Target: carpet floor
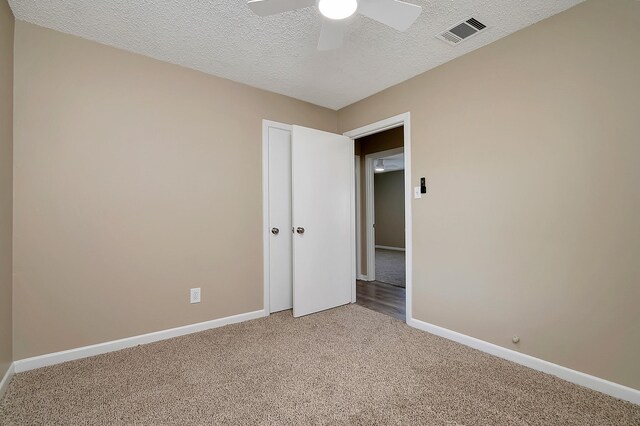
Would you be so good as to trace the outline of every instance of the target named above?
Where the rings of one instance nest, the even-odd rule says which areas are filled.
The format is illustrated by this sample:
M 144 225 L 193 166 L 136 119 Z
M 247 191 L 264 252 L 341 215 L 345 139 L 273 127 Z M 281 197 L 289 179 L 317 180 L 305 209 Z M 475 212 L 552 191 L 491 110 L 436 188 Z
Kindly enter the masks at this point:
M 305 425 L 328 424 L 378 425 L 387 424 L 428 425 L 617 425 L 640 425 L 640 406 L 630 404 L 412 328 L 400 321 L 356 305 L 350 305 L 294 320 L 288 310 L 265 318 L 18 374 L 14 377 L 0 406 L 0 425 L 62 425 L 261 424 Z
M 401 251 L 376 248 L 375 251 L 375 276 L 377 281 L 401 287 L 406 287 L 405 270 L 405 252 Z

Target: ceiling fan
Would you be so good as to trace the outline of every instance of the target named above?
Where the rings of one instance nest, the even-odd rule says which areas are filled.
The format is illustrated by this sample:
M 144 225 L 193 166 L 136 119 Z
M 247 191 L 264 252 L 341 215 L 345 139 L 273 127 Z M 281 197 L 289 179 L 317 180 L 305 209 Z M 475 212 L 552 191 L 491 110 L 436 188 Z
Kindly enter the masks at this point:
M 266 16 L 316 5 L 324 17 L 322 28 L 318 44 L 318 50 L 329 50 L 338 48 L 342 45 L 345 29 L 345 19 L 351 16 L 356 12 L 389 26 L 399 31 L 406 31 L 415 21 L 423 10 L 420 6 L 398 0 L 249 0 L 248 5 L 253 12 L 260 16 Z

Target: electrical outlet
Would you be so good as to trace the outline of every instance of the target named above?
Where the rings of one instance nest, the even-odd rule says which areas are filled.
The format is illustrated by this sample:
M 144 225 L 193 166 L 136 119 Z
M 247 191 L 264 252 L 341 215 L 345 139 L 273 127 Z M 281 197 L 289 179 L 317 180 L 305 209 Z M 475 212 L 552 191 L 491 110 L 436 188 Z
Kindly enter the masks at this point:
M 190 302 L 191 304 L 196 303 L 200 303 L 201 299 L 201 288 L 191 288 L 190 291 Z

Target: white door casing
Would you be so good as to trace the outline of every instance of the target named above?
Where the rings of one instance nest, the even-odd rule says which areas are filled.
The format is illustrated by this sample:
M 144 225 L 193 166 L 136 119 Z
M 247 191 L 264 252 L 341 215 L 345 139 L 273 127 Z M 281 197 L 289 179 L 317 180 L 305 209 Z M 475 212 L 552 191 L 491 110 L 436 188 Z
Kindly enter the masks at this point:
M 292 130 L 292 180 L 293 244 L 293 316 L 298 317 L 352 302 L 352 286 L 355 282 L 355 218 L 354 151 L 353 141 L 349 137 L 293 125 Z

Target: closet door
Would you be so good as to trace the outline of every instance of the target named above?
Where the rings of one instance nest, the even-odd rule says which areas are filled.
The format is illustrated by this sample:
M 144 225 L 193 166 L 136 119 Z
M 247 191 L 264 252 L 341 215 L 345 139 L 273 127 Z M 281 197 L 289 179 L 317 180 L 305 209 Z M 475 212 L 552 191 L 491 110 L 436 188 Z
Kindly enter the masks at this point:
M 291 142 L 292 150 L 293 276 L 293 316 L 297 317 L 343 305 L 351 302 L 351 287 L 355 279 L 355 255 L 354 150 L 353 141 L 344 136 L 293 125 Z
M 292 264 L 291 179 L 291 131 L 275 127 L 269 127 L 268 142 L 269 182 L 268 180 L 269 203 L 269 312 L 276 312 L 292 308 Z

